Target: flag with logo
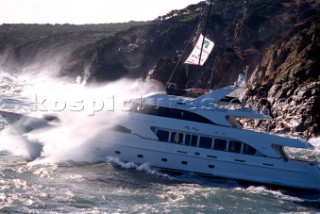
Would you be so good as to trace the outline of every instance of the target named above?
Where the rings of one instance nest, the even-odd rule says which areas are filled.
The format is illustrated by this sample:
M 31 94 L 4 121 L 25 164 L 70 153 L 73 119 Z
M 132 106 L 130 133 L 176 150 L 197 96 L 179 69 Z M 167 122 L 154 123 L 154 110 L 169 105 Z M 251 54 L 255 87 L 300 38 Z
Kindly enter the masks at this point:
M 198 65 L 200 56 L 201 48 L 203 42 L 203 44 L 200 63 L 199 65 L 201 66 L 204 64 L 212 50 L 214 46 L 214 42 L 205 37 L 204 43 L 203 40 L 204 36 L 202 34 L 200 35 L 195 47 L 185 62 L 187 64 L 189 64 Z

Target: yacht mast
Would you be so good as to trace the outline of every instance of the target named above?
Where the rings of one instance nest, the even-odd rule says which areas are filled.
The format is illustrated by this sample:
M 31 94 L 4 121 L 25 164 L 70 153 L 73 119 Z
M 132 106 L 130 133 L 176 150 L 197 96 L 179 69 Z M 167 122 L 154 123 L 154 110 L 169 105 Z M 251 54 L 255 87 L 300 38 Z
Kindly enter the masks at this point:
M 203 38 L 201 47 L 200 52 L 198 63 L 198 67 L 197 69 L 199 74 L 200 72 L 200 65 L 203 49 L 204 44 L 205 42 L 207 30 L 209 17 L 210 16 L 212 4 L 213 0 L 207 0 L 207 4 L 209 4 L 208 12 L 207 14 L 205 26 L 203 34 Z M 196 81 L 196 87 L 198 87 L 198 81 Z M 199 80 L 199 76 L 201 76 L 200 74 L 198 77 Z
M 208 22 L 211 10 L 212 5 L 212 1 L 214 0 L 210 0 L 206 2 L 210 5 L 209 6 L 207 15 L 206 22 L 204 30 L 203 35 L 202 45 L 201 46 L 199 59 L 198 64 L 198 69 L 200 69 L 201 55 L 202 57 L 203 48 L 205 40 L 205 38 L 207 31 Z

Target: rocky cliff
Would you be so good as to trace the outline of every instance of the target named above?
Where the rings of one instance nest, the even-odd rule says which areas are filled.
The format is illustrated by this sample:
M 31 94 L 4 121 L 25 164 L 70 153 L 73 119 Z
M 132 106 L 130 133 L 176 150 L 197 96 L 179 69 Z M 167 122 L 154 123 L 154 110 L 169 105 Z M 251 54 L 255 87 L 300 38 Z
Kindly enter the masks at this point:
M 282 132 L 293 132 L 305 136 L 319 133 L 320 121 L 320 44 L 319 40 L 320 30 L 319 1 L 311 4 L 299 2 L 297 10 L 300 12 L 294 16 L 286 14 L 286 19 L 289 18 L 294 21 L 292 26 L 282 38 L 267 48 L 260 63 L 254 67 L 253 73 L 250 78 L 252 89 L 253 100 L 266 100 L 265 104 L 275 119 L 272 124 L 273 131 Z M 287 8 L 293 7 L 289 3 L 283 5 Z

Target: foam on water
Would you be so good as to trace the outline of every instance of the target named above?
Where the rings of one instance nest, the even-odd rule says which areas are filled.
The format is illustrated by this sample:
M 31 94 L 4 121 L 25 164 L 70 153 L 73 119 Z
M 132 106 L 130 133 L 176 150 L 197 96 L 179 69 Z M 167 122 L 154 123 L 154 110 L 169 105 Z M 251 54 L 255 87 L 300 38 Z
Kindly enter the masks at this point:
M 7 151 L 15 155 L 20 156 L 27 159 L 33 159 L 37 157 L 39 157 L 41 149 L 42 146 L 40 144 L 32 142 L 28 142 L 24 137 L 18 134 L 15 130 L 9 129 L 5 129 L 0 132 L 1 139 L 0 150 L 1 151 Z
M 314 149 L 320 153 L 320 137 L 316 137 L 309 139 L 309 142 L 316 148 Z
M 138 165 L 132 162 L 124 162 L 119 160 L 118 158 L 114 157 L 107 156 L 106 159 L 107 162 L 110 163 L 116 164 L 123 168 L 128 169 L 134 169 L 138 171 L 147 173 L 151 175 L 154 175 L 167 178 L 173 180 L 171 179 L 176 179 L 172 177 L 165 173 L 158 172 L 157 170 L 151 168 L 149 164 L 147 163 L 143 163 L 145 164 Z
M 60 120 L 59 126 L 53 128 L 36 130 L 26 134 L 21 138 L 14 134 L 14 130 L 8 131 L 1 133 L 7 143 L 2 144 L 2 150 L 6 150 L 23 157 L 36 159 L 35 163 L 52 162 L 64 162 L 70 160 L 79 162 L 86 161 L 93 162 L 100 158 L 95 156 L 94 149 L 101 141 L 94 136 L 107 139 L 110 136 L 106 136 L 103 131 L 109 127 L 115 122 L 119 121 L 124 113 L 120 111 L 122 109 L 124 100 L 134 97 L 139 97 L 147 93 L 151 90 L 159 90 L 159 85 L 152 83 L 145 83 L 125 79 L 106 85 L 95 85 L 85 86 L 80 82 L 73 82 L 62 80 L 58 80 L 44 75 L 39 77 L 35 77 L 24 75 L 19 78 L 7 77 L 7 75 L 2 75 L 10 81 L 3 83 L 2 87 L 13 82 L 21 82 L 22 88 L 19 92 L 19 96 L 27 100 L 30 104 L 26 106 L 15 107 L 20 112 L 25 111 L 32 116 L 40 117 L 45 114 L 55 114 Z M 7 110 L 4 105 L 2 109 Z M 28 84 L 23 85 L 26 81 Z

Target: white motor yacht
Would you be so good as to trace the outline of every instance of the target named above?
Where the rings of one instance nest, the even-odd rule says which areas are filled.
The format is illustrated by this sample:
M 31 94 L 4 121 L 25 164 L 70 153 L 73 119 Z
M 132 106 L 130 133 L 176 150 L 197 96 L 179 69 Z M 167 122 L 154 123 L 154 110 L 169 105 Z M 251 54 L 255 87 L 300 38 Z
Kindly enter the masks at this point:
M 151 167 L 178 172 L 191 172 L 201 175 L 287 187 L 311 190 L 320 190 L 320 170 L 319 163 L 315 163 L 299 160 L 290 159 L 282 148 L 287 147 L 306 149 L 312 149 L 313 145 L 302 139 L 281 136 L 259 131 L 244 129 L 238 119 L 242 118 L 264 120 L 270 120 L 271 117 L 247 107 L 237 104 L 224 102 L 225 97 L 240 89 L 240 86 L 229 86 L 209 92 L 197 98 L 184 97 L 157 93 L 130 100 L 125 103 L 125 110 L 121 110 L 123 116 L 115 124 L 103 133 L 102 137 L 96 136 L 99 141 L 97 151 L 100 155 L 114 157 L 122 161 L 138 164 L 148 163 Z M 20 132 L 28 132 L 38 128 L 52 126 L 51 121 L 57 126 L 57 119 L 50 117 L 39 119 L 0 110 L 0 114 Z

